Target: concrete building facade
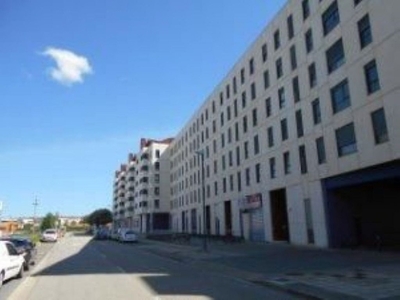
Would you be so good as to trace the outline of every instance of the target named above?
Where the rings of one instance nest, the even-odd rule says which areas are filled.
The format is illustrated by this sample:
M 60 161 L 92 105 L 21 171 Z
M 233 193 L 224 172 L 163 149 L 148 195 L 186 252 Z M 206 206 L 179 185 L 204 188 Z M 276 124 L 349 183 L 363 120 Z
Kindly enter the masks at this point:
M 170 193 L 169 170 L 170 166 L 169 157 L 169 149 L 168 147 L 172 140 L 171 138 L 162 140 L 141 139 L 139 152 L 135 154 L 129 154 L 127 163 L 121 166 L 120 170 L 115 173 L 114 190 L 114 203 L 113 207 L 114 221 L 114 227 L 119 228 L 123 227 L 130 228 L 142 233 L 147 233 L 169 229 L 169 213 Z
M 285 241 L 300 245 L 315 245 L 321 247 L 345 247 L 359 244 L 369 246 L 379 242 L 400 243 L 400 223 L 394 213 L 399 211 L 400 187 L 400 101 L 400 61 L 395 57 L 400 44 L 400 24 L 397 20 L 400 12 L 400 0 L 377 1 L 371 0 L 290 0 L 279 12 L 177 135 L 170 146 L 171 216 L 172 231 L 218 235 L 232 234 L 256 241 Z M 204 170 L 205 223 L 203 227 L 202 193 L 202 176 Z M 201 162 L 204 157 L 204 169 Z

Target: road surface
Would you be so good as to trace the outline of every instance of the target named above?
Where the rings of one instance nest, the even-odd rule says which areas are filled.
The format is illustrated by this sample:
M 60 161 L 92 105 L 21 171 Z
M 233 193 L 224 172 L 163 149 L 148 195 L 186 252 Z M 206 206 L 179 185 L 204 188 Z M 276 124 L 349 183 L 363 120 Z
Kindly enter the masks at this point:
M 208 271 L 200 267 L 182 263 L 145 251 L 140 244 L 121 244 L 111 241 L 94 241 L 88 236 L 71 236 L 63 239 L 56 244 L 28 278 L 21 284 L 9 298 L 9 300 L 94 300 L 103 299 L 122 300 L 126 299 L 153 300 L 176 300 L 244 299 L 248 300 L 257 299 L 299 299 L 286 293 L 240 280 L 229 275 Z

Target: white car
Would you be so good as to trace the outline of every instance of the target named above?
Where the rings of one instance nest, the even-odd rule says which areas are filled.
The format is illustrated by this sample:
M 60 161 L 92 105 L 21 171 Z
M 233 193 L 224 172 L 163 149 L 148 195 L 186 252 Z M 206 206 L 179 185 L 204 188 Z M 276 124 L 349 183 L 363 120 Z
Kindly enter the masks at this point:
M 58 238 L 58 233 L 56 229 L 47 229 L 42 233 L 41 237 L 41 241 L 44 242 L 57 242 Z
M 0 289 L 4 281 L 13 278 L 23 278 L 25 260 L 22 254 L 20 254 L 11 242 L 7 241 L 0 241 Z
M 119 233 L 118 240 L 121 242 L 137 242 L 138 240 L 136 233 L 133 230 L 129 229 L 121 229 Z

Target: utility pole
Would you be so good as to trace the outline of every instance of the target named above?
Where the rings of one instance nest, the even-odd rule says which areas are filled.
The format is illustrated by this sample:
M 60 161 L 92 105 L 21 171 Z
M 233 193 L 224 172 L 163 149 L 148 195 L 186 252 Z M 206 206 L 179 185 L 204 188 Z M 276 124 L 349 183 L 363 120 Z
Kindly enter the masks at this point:
M 33 224 L 33 232 L 35 232 L 36 219 L 36 215 L 37 207 L 39 204 L 37 199 L 36 197 L 33 203 L 34 209 Z

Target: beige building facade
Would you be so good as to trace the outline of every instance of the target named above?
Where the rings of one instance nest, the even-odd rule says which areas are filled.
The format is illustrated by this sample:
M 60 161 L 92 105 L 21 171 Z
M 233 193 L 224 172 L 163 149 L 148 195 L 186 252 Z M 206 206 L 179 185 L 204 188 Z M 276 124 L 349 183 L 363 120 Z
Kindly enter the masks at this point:
M 400 24 L 397 20 L 400 12 L 400 0 L 376 0 L 293 0 L 288 2 L 268 25 L 177 135 L 169 147 L 170 167 L 170 201 L 171 227 L 172 231 L 198 234 L 225 235 L 230 234 L 256 241 L 284 241 L 299 245 L 315 245 L 319 247 L 343 247 L 357 245 L 373 246 L 378 240 L 389 244 L 400 243 L 400 224 L 394 212 L 399 211 L 400 187 L 400 101 L 400 61 L 396 56 L 400 43 Z M 204 174 L 205 221 L 203 219 L 203 170 Z
M 168 147 L 172 140 L 171 138 L 162 140 L 146 139 L 141 139 L 139 152 L 135 154 L 129 154 L 127 163 L 122 165 L 120 169 L 115 173 L 114 190 L 114 201 L 113 205 L 114 223 L 114 228 L 132 228 L 138 232 L 145 233 L 169 230 L 169 205 L 170 201 L 169 176 L 169 151 Z

